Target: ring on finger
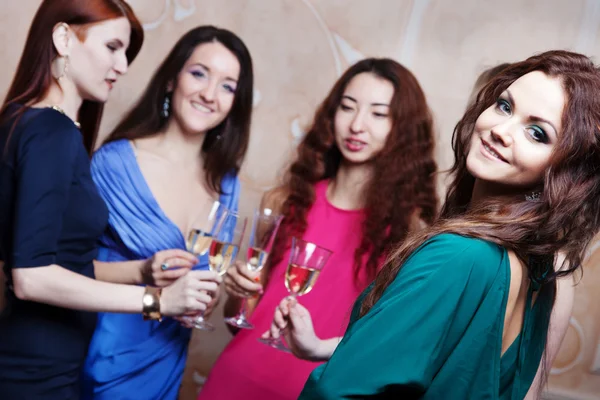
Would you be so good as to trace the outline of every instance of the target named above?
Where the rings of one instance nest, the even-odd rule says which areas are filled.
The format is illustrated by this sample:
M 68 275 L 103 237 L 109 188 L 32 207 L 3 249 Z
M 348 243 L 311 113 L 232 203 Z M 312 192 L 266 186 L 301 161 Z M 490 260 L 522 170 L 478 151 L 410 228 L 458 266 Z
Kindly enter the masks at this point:
M 165 262 L 161 264 L 161 270 L 164 271 L 168 270 L 169 268 L 169 264 L 166 262 Z

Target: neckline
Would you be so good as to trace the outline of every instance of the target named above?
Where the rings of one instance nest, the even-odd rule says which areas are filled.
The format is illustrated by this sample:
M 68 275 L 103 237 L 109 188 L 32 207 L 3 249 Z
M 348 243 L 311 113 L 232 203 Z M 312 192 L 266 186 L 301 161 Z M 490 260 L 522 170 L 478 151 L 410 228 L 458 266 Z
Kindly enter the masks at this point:
M 181 240 L 181 243 L 185 243 L 185 237 L 186 237 L 177 224 L 175 224 L 173 220 L 169 218 L 160 205 L 157 200 L 149 186 L 147 182 L 145 177 L 142 172 L 137 159 L 137 153 L 133 143 L 127 139 L 123 139 L 124 143 L 125 144 L 134 164 L 133 173 L 137 174 L 141 182 L 141 186 L 146 193 L 145 194 L 148 198 L 153 207 L 158 211 L 162 219 L 169 225 L 176 230 Z
M 331 181 L 330 179 L 326 179 L 317 183 L 317 187 L 316 189 L 319 193 L 323 199 L 324 203 L 330 208 L 337 212 L 344 214 L 362 214 L 365 212 L 365 208 L 351 209 L 343 209 L 334 205 L 329 199 L 327 195 L 328 188 Z
M 42 108 L 48 108 L 56 111 L 69 118 L 78 129 L 81 129 L 81 125 L 80 122 L 74 120 L 68 116 L 64 110 L 60 107 L 56 105 L 48 105 L 45 107 Z

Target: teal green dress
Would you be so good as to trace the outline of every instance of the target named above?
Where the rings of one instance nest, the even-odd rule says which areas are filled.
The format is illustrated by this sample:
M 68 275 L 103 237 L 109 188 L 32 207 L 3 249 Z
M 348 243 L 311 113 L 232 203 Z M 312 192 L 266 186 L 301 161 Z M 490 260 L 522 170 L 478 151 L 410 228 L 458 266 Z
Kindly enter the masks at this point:
M 310 376 L 299 399 L 361 399 L 368 398 L 470 400 L 488 399 L 515 400 L 524 398 L 536 374 L 545 346 L 551 304 L 539 298 L 531 307 L 532 288 L 528 293 L 522 332 L 506 352 L 501 356 L 503 327 L 510 284 L 510 267 L 507 251 L 498 245 L 482 240 L 451 234 L 441 234 L 430 239 L 409 257 L 395 279 L 372 309 L 362 318 L 358 318 L 362 295 L 355 305 L 347 331 L 330 360 L 316 368 Z

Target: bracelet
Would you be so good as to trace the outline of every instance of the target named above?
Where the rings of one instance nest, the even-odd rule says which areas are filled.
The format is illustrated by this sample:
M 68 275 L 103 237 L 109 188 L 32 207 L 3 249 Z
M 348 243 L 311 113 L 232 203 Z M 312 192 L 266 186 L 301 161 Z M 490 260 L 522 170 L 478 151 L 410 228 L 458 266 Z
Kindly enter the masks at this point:
M 142 313 L 143 313 L 144 320 L 155 320 L 162 321 L 162 316 L 160 310 L 160 303 L 161 289 L 148 286 L 146 286 L 145 292 L 142 299 L 143 307 Z

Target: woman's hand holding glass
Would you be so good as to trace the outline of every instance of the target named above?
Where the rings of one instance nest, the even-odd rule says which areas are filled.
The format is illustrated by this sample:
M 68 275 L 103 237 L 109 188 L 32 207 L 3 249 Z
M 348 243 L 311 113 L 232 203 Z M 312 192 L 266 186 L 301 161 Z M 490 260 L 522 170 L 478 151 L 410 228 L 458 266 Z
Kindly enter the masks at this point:
M 194 315 L 206 310 L 212 300 L 214 295 L 222 281 L 221 277 L 217 274 L 211 271 L 201 270 L 193 270 L 188 272 L 170 285 L 162 289 L 162 293 L 160 301 L 161 313 L 166 316 L 177 316 Z
M 198 262 L 197 256 L 186 251 L 178 249 L 158 251 L 154 256 L 142 262 L 140 270 L 141 282 L 146 285 L 163 288 L 161 298 L 161 314 L 168 316 L 180 316 L 188 314 L 195 314 L 206 310 L 214 305 L 214 298 L 218 293 L 219 284 L 223 281 L 219 275 L 210 271 L 191 271 Z
M 266 340 L 277 340 L 282 334 L 292 353 L 297 357 L 305 360 L 318 362 L 327 360 L 330 358 L 342 337 L 336 337 L 329 339 L 321 339 L 316 335 L 313 324 L 312 318 L 309 311 L 292 296 L 282 299 L 276 310 L 273 321 L 269 330 L 262 335 L 262 338 Z
M 228 295 L 243 298 L 253 298 L 263 294 L 263 288 L 260 282 L 260 271 L 252 271 L 248 269 L 245 262 L 240 260 L 237 260 L 232 268 L 228 269 L 224 277 L 224 287 Z
M 292 352 L 296 357 L 307 360 L 312 360 L 318 349 L 321 341 L 317 336 L 314 330 L 311 316 L 308 310 L 303 306 L 293 297 L 287 297 L 282 300 L 277 308 L 269 331 L 265 332 L 262 336 L 263 339 L 279 339 L 282 333 Z

